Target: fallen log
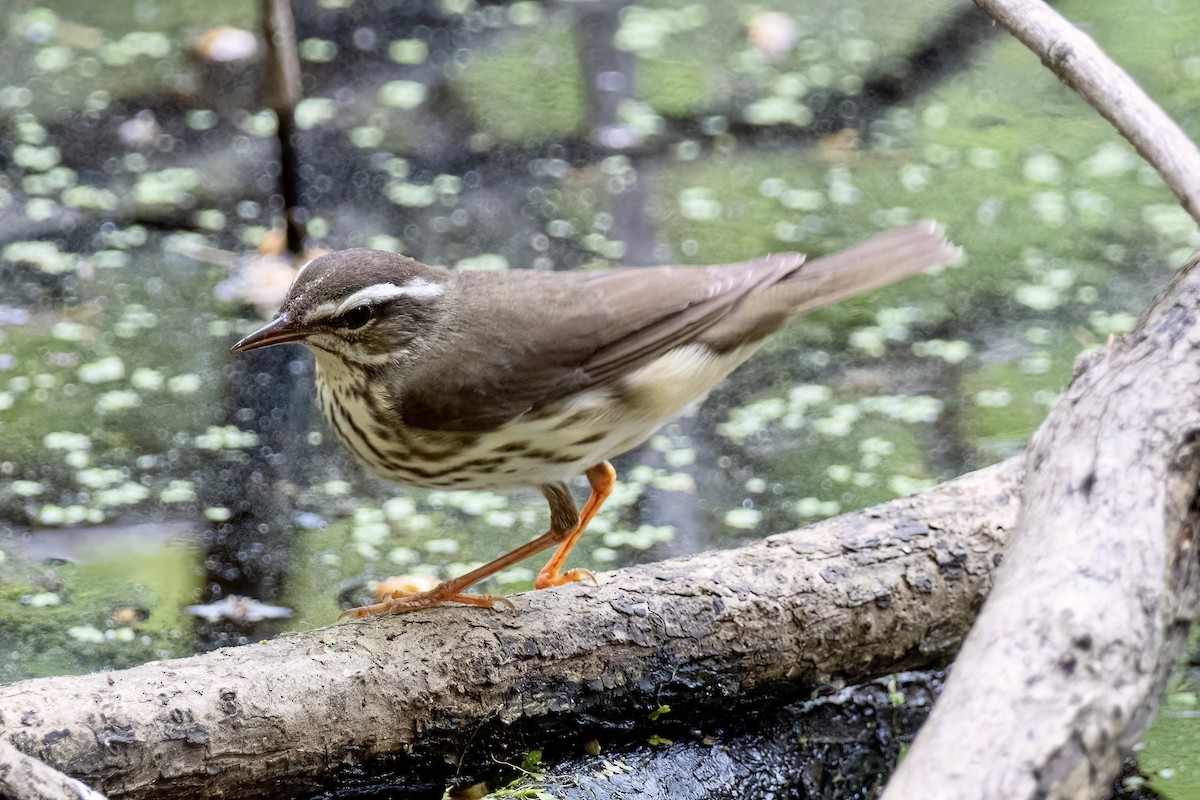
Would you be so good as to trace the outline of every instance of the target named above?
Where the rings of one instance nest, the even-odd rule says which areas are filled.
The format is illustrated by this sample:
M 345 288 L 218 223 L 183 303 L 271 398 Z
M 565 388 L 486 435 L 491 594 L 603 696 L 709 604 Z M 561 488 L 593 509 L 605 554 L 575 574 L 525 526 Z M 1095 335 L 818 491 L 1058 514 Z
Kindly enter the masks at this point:
M 943 694 L 884 793 L 885 798 L 1065 798 L 1104 798 L 1121 764 L 1154 716 L 1162 689 L 1200 607 L 1200 575 L 1195 538 L 1200 514 L 1200 263 L 1198 256 L 1182 271 L 1134 330 L 1102 351 L 1082 355 L 1073 382 L 1032 441 L 1021 519 L 992 594 L 968 637 Z
M 504 753 L 504 734 L 527 729 L 546 735 L 578 723 L 620 725 L 666 703 L 677 715 L 735 708 L 767 695 L 797 699 L 820 688 L 950 661 L 990 586 L 990 577 L 1017 514 L 1023 459 L 1018 457 L 915 495 L 732 550 L 706 553 L 602 575 L 600 584 L 518 595 L 512 612 L 446 608 L 286 635 L 273 641 L 110 673 L 33 680 L 0 687 L 0 738 L 117 799 L 213 796 L 289 796 L 313 787 L 333 770 L 401 756 L 430 763 L 449 756 L 459 763 L 485 729 L 490 753 Z

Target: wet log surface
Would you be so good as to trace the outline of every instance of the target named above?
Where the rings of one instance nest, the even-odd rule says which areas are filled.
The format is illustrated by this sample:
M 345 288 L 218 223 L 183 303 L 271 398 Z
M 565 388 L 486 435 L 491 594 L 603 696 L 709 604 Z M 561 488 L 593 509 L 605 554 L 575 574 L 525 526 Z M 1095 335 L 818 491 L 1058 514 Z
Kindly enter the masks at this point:
M 413 785 L 496 770 L 496 759 L 519 762 L 531 744 L 631 728 L 665 704 L 680 725 L 734 716 L 754 707 L 774 707 L 873 676 L 949 662 L 990 587 L 992 571 L 1017 516 L 1023 461 L 1019 457 L 924 492 L 746 546 L 604 574 L 599 584 L 519 595 L 513 612 L 441 609 L 390 619 L 360 621 L 117 672 L 26 681 L 0 688 L 0 735 L 24 751 L 114 797 L 287 796 L 323 788 L 323 777 L 362 765 L 400 764 Z

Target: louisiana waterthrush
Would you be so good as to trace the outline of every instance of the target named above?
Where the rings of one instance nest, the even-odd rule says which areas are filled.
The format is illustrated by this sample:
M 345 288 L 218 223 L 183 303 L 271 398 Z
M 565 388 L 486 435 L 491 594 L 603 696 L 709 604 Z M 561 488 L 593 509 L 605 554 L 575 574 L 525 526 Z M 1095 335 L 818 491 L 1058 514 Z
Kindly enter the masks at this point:
M 297 275 L 276 317 L 232 347 L 237 352 L 289 342 L 303 342 L 315 355 L 318 401 L 331 427 L 363 464 L 396 483 L 431 488 L 496 489 L 539 487 L 550 505 L 550 530 L 515 550 L 425 593 L 395 593 L 378 603 L 347 612 L 351 617 L 425 609 L 448 601 L 489 606 L 508 600 L 464 592 L 475 583 L 538 552 L 557 547 L 535 582 L 539 589 L 591 576 L 585 569 L 562 570 L 567 555 L 614 485 L 615 473 L 608 460 L 642 443 L 658 428 L 697 403 L 791 317 L 958 259 L 960 252 L 931 220 L 889 231 L 851 249 L 806 263 L 803 254 L 785 253 L 727 266 L 623 268 L 582 272 L 513 271 L 451 272 L 391 253 L 361 249 L 334 252 L 309 262 Z M 592 487 L 587 503 L 579 511 L 565 481 L 583 473 Z

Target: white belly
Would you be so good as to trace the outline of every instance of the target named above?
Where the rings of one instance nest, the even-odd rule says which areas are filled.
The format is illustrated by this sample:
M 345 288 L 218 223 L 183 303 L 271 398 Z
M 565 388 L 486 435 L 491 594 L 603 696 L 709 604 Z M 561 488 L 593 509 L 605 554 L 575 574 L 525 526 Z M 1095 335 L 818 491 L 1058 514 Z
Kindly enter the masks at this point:
M 717 357 L 703 345 L 684 345 L 630 374 L 617 386 L 586 392 L 556 405 L 514 420 L 498 430 L 469 435 L 409 429 L 390 433 L 390 441 L 379 429 L 364 393 L 370 389 L 333 388 L 333 380 L 318 380 L 320 403 L 328 421 L 345 444 L 373 471 L 398 483 L 429 488 L 502 489 L 533 486 L 567 480 L 642 443 L 660 427 L 701 402 L 722 379 L 757 350 L 757 344 Z

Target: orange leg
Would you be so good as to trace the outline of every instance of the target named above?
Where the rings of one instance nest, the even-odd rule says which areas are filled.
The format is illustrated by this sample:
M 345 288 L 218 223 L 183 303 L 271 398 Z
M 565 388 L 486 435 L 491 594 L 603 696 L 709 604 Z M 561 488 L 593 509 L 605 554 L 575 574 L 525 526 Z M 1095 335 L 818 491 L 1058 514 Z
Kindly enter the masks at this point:
M 604 462 L 586 471 L 592 492 L 576 523 L 565 531 L 552 529 L 518 548 L 459 577 L 444 582 L 428 591 L 412 594 L 398 590 L 379 602 L 348 610 L 341 615 L 341 619 L 404 613 L 431 608 L 450 602 L 493 608 L 497 605 L 513 606 L 512 602 L 502 597 L 463 593 L 472 585 L 529 557 L 558 544 L 557 549 L 546 566 L 538 574 L 535 584 L 538 589 L 593 577 L 587 570 L 574 569 L 561 574 L 562 564 L 588 523 L 611 492 L 615 479 L 615 472 L 609 463 Z
M 592 490 L 574 529 L 558 546 L 547 563 L 537 575 L 535 581 L 535 589 L 541 589 L 562 585 L 566 583 L 588 579 L 595 583 L 595 578 L 589 570 L 576 568 L 562 572 L 562 567 L 571 551 L 578 541 L 589 523 L 610 494 L 615 483 L 616 473 L 612 466 L 606 461 L 591 468 L 585 473 Z

